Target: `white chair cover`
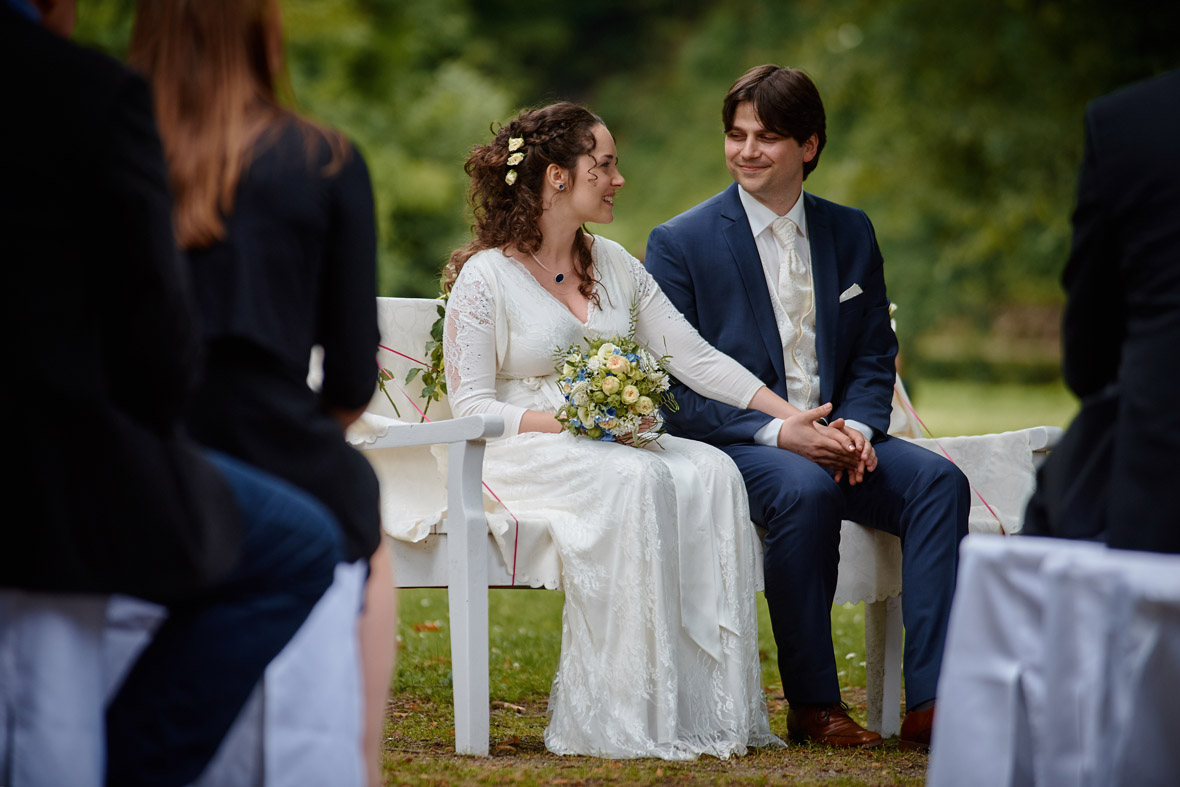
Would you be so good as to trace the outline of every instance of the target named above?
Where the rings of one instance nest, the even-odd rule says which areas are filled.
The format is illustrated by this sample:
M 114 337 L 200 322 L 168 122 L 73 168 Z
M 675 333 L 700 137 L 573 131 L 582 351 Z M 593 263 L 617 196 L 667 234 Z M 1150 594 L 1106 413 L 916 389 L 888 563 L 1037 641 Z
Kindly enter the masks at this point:
M 356 625 L 368 570 L 365 561 L 337 566 L 335 580 L 290 643 L 274 659 L 205 772 L 194 784 L 200 787 L 314 787 L 325 785 L 360 787 L 366 783 L 361 745 L 362 695 Z M 164 609 L 133 598 L 115 597 L 108 615 L 105 642 L 107 689 L 111 693 L 165 616 Z
M 79 595 L 0 590 L 0 784 L 9 787 L 102 787 L 105 764 L 104 703 L 101 650 L 107 596 Z
M 1053 539 L 971 536 L 964 542 L 960 572 L 941 677 L 928 785 L 1093 785 L 1173 784 L 1180 769 L 1180 718 L 1172 706 L 1176 686 L 1180 685 L 1180 556 L 1113 550 L 1094 544 Z

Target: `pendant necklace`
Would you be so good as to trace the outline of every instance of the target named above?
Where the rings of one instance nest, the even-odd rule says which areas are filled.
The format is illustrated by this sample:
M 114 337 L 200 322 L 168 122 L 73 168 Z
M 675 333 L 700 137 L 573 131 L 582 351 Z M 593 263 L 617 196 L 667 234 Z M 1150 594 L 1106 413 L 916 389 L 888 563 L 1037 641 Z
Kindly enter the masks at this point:
M 530 252 L 530 254 L 534 260 L 538 265 L 551 274 L 555 273 L 541 262 L 535 253 Z M 565 273 L 556 273 L 554 276 L 554 280 L 556 284 L 560 284 L 565 280 Z

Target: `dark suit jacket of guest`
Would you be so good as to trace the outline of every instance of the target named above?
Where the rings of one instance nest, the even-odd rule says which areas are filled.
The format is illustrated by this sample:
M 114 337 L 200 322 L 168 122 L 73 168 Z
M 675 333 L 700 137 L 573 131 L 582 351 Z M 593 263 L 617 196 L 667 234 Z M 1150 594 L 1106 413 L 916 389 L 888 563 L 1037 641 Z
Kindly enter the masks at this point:
M 816 307 L 816 338 L 821 402 L 833 402 L 832 419 L 842 417 L 861 421 L 885 435 L 889 424 L 897 343 L 890 323 L 881 256 L 871 224 L 862 210 L 842 206 L 804 192 Z M 671 301 L 714 346 L 737 360 L 781 396 L 786 397 L 783 352 L 763 268 L 735 183 L 723 192 L 654 229 L 649 238 L 645 263 Z M 672 432 L 719 445 L 749 443 L 771 417 L 755 411 L 737 409 L 700 396 L 681 384 L 674 391 L 681 410 L 668 416 Z M 862 292 L 840 303 L 840 296 L 855 284 Z
M 177 597 L 230 569 L 237 552 L 238 524 L 229 490 L 177 426 L 199 366 L 199 345 L 193 309 L 173 241 L 167 180 L 146 83 L 111 59 L 67 43 L 0 6 L 0 73 L 5 74 L 5 120 L 0 125 L 0 294 L 5 378 L 0 395 L 0 444 L 9 463 L 3 475 L 5 512 L 0 560 L 0 585 L 47 591 L 127 592 L 164 601 Z
M 1065 380 L 1084 402 L 1110 389 L 1116 401 L 1109 459 L 1109 488 L 1102 504 L 1108 545 L 1180 553 L 1180 510 L 1174 495 L 1180 446 L 1180 194 L 1180 74 L 1178 70 L 1123 89 L 1092 102 L 1086 110 L 1086 148 L 1080 178 L 1071 253 L 1062 279 L 1068 295 L 1063 328 Z M 1079 453 L 1096 451 L 1094 444 L 1078 447 Z

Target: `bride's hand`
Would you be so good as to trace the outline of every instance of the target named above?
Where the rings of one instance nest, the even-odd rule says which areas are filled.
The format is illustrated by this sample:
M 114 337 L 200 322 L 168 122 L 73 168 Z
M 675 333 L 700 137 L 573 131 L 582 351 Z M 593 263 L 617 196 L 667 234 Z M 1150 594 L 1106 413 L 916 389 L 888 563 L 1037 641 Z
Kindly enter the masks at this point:
M 831 410 L 831 403 L 826 403 L 816 408 L 802 412 L 784 420 L 778 436 L 778 446 L 798 454 L 824 467 L 838 471 L 849 471 L 857 469 L 861 459 L 854 442 L 840 431 L 843 426 L 843 419 L 838 419 L 827 427 L 818 423 L 819 419 L 829 414 Z
M 518 432 L 530 432 L 559 433 L 564 430 L 562 423 L 557 420 L 554 413 L 528 410 L 522 416 Z
M 659 422 L 654 414 L 643 417 L 635 434 L 641 435 L 654 430 L 658 427 Z M 633 445 L 633 433 L 629 433 L 616 438 L 617 441 L 626 445 Z

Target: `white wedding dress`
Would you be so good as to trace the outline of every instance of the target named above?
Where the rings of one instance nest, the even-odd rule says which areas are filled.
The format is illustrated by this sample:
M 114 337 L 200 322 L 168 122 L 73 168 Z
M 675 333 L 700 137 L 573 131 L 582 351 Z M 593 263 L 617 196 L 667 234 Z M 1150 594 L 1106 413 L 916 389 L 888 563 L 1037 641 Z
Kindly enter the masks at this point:
M 506 419 L 505 437 L 488 443 L 483 478 L 515 516 L 547 520 L 558 553 L 565 596 L 560 660 L 551 693 L 546 745 L 551 752 L 618 758 L 649 757 L 680 760 L 745 753 L 747 746 L 782 746 L 769 730 L 758 655 L 754 537 L 742 477 L 728 456 L 706 444 L 667 436 L 642 449 L 561 434 L 517 433 L 525 409 L 555 412 L 563 400 L 556 386 L 554 351 L 587 338 L 627 335 L 633 303 L 639 304 L 635 338 L 659 355 L 670 354 L 669 371 L 699 392 L 737 407 L 745 407 L 761 383 L 736 362 L 709 347 L 673 307 L 640 263 L 614 242 L 595 237 L 593 251 L 599 305 L 591 304 L 583 324 L 518 262 L 492 249 L 469 259 L 452 290 L 446 314 L 444 349 L 452 414 L 497 413 Z

